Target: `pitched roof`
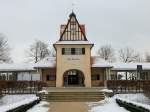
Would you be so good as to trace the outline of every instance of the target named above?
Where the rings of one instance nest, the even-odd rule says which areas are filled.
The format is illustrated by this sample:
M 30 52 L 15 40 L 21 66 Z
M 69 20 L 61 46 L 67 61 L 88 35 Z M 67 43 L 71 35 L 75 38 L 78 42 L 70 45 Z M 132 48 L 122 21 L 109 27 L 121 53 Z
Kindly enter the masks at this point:
M 27 63 L 23 63 L 17 64 L 19 63 L 9 63 L 11 64 L 3 63 L 5 64 L 0 64 L 0 72 L 12 72 L 17 71 L 15 72 L 28 71 L 35 71 L 34 67 L 33 69 L 34 65 L 35 64 Z
M 121 70 L 119 71 L 123 70 L 121 71 L 133 70 L 137 70 L 137 65 L 142 65 L 143 70 L 150 70 L 150 63 L 112 63 L 113 68 L 111 69 L 114 70 L 119 70 L 117 71 Z
M 52 68 L 56 67 L 56 57 L 45 57 L 45 58 L 36 63 L 35 62 L 34 68 Z
M 80 25 L 78 21 L 74 12 L 72 12 L 69 17 L 69 19 L 67 25 L 63 25 L 63 29 L 64 28 L 61 33 L 61 35 L 59 41 L 67 41 L 65 40 L 69 41 L 67 40 L 71 41 L 73 40 L 74 41 L 79 41 L 84 40 L 82 41 L 87 41 L 87 38 L 86 38 L 84 25 Z

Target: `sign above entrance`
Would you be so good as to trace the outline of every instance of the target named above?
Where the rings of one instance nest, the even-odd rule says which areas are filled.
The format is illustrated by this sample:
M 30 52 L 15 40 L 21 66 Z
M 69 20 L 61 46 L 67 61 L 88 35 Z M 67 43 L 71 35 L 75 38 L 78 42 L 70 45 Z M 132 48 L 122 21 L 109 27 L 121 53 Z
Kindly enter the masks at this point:
M 81 60 L 78 58 L 67 58 L 67 60 Z

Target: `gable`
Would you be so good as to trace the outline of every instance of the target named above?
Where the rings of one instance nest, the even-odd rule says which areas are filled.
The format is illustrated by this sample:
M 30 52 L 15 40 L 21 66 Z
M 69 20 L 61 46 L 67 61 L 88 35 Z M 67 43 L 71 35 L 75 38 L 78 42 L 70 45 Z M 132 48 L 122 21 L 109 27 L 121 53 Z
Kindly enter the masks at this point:
M 68 21 L 67 25 L 61 25 L 60 34 L 60 41 L 87 41 L 85 34 L 85 26 L 84 25 L 80 25 L 78 22 L 74 13 L 73 12 L 70 16 L 69 20 Z

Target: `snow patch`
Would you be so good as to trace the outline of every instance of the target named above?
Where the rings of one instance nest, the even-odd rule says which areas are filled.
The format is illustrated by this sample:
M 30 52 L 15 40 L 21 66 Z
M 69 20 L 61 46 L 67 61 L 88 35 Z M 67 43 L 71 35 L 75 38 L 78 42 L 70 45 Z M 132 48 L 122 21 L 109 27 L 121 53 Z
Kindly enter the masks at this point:
M 149 107 L 150 102 L 150 98 L 149 100 L 148 98 L 143 95 L 145 94 L 126 94 L 122 95 L 124 94 L 118 94 L 120 95 L 116 95 L 116 98 L 122 101 L 129 103 L 131 103 L 140 107 L 142 107 L 146 109 L 150 110 L 150 105 Z
M 44 90 L 40 91 L 39 92 L 39 93 L 48 94 L 48 91 Z
M 128 111 L 122 107 L 119 106 L 116 102 L 114 97 L 110 98 L 107 98 L 106 96 L 105 100 L 98 102 L 96 102 L 88 103 L 89 107 L 90 105 L 90 110 L 88 111 L 93 112 L 130 112 Z
M 38 99 L 39 98 L 35 95 L 7 95 L 3 97 L 0 99 L 0 108 L 1 112 L 5 112 L 12 109 L 16 108 L 22 105 L 30 103 Z
M 113 93 L 113 91 L 109 89 L 103 89 L 100 91 L 108 93 Z

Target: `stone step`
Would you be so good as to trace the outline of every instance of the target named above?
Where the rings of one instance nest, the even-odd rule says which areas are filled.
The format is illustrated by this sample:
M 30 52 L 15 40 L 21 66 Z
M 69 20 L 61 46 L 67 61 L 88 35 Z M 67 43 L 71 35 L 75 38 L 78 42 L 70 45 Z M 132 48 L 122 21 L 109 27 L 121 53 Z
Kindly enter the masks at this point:
M 48 92 L 48 94 L 59 94 L 63 93 L 68 94 L 74 93 L 79 94 L 101 94 L 103 92 Z
M 61 98 L 59 99 L 63 98 L 61 99 L 68 98 L 103 98 L 105 96 L 43 96 L 44 99 L 44 97 L 47 98 L 51 99 L 50 98 L 52 99 L 57 98 Z
M 102 92 L 97 88 L 55 88 L 57 89 L 53 88 L 47 88 L 47 93 L 43 94 L 41 94 L 42 101 L 43 100 L 45 100 L 51 102 L 94 102 L 102 100 L 104 100 L 105 96 L 103 92 Z
M 60 102 L 65 101 L 73 101 L 71 102 L 76 101 L 86 101 L 84 102 L 89 101 L 99 101 L 104 99 L 105 98 L 104 94 L 100 94 L 94 95 L 96 94 L 91 95 L 93 94 L 88 95 L 82 94 L 84 95 L 76 95 L 75 93 L 73 94 L 67 94 L 69 93 L 65 94 L 66 93 L 62 94 L 56 94 L 50 95 L 52 94 L 46 94 L 42 95 L 42 99 L 48 101 L 52 101 L 50 102 L 55 101 L 62 101 Z
M 73 97 L 69 98 L 69 97 L 64 98 L 60 98 L 56 97 L 58 98 L 54 97 L 56 98 L 46 98 L 49 100 L 75 100 L 73 99 L 80 100 L 89 100 L 90 98 L 90 100 L 94 99 L 95 101 L 95 99 L 99 100 L 100 99 L 104 99 L 104 97 Z
M 63 94 L 43 94 L 46 96 L 105 96 L 102 94 L 74 94 L 76 93 L 72 94 L 65 94 L 61 93 Z
M 97 102 L 101 100 L 105 100 L 103 99 L 76 99 L 70 100 L 72 99 L 68 100 L 70 99 L 64 100 L 65 99 L 61 100 L 60 99 L 58 100 L 45 100 L 43 101 L 52 102 Z
M 49 97 L 59 97 L 59 96 L 63 97 L 61 96 L 66 97 L 70 97 L 68 96 L 73 97 L 78 97 L 76 96 L 81 97 L 93 97 L 91 96 L 99 97 L 103 97 L 105 95 L 101 94 L 97 95 L 93 94 L 88 95 L 90 94 L 86 95 L 82 95 L 70 94 L 58 94 L 54 95 L 53 93 L 53 95 L 47 94 L 46 95 L 42 95 L 42 96 Z
M 92 97 L 90 98 L 86 97 L 82 97 L 78 98 L 80 97 L 68 98 L 69 97 L 65 98 L 47 98 L 44 100 L 49 101 L 93 101 L 94 100 L 99 101 L 104 99 L 104 97 Z

